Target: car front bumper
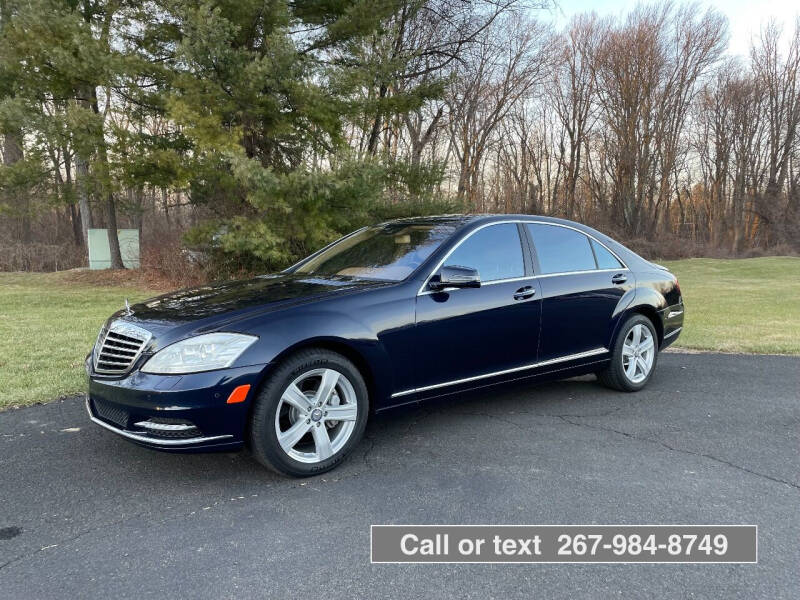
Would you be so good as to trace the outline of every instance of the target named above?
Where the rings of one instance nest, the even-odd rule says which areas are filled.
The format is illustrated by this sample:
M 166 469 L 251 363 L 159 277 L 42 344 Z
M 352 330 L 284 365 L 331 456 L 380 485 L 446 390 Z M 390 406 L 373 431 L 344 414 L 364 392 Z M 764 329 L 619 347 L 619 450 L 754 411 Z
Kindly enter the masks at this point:
M 93 372 L 91 361 L 87 360 L 86 366 L 89 379 L 89 393 L 85 404 L 90 419 L 97 424 L 137 444 L 151 448 L 175 452 L 234 450 L 244 445 L 247 418 L 252 401 L 267 365 L 257 365 L 182 375 L 154 375 L 135 371 L 120 379 L 104 378 Z M 244 401 L 227 405 L 227 400 L 233 390 L 244 385 L 251 386 Z

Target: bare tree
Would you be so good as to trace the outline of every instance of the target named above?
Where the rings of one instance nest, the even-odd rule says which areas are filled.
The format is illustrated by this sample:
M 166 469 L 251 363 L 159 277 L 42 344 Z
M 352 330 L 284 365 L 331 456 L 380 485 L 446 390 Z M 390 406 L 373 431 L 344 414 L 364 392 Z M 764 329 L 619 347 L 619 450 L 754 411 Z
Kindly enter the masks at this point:
M 448 92 L 449 127 L 453 151 L 458 162 L 458 197 L 476 207 L 480 169 L 500 124 L 546 75 L 550 66 L 552 37 L 544 24 L 514 15 L 497 21 L 493 27 L 486 30 L 476 42 L 466 51 L 467 55 L 457 72 L 457 80 Z
M 790 33 L 773 23 L 765 28 L 746 58 L 724 58 L 727 24 L 721 13 L 678 2 L 642 4 L 624 17 L 575 16 L 559 34 L 532 17 L 546 0 L 400 0 L 380 5 L 381 27 L 320 51 L 326 64 L 313 75 L 354 103 L 340 115 L 349 149 L 322 142 L 292 154 L 286 168 L 325 172 L 355 157 L 370 163 L 383 162 L 395 176 L 376 203 L 398 204 L 410 196 L 456 200 L 468 211 L 543 213 L 578 219 L 646 246 L 652 239 L 695 242 L 700 251 L 712 247 L 738 254 L 750 246 L 800 245 L 800 19 Z M 14 176 L 3 178 L 3 204 L 15 218 L 0 224 L 0 233 L 12 232 L 17 239 L 47 239 L 25 216 L 49 219 L 71 244 L 97 220 L 107 228 L 116 266 L 122 264 L 114 224 L 174 231 L 207 218 L 236 216 L 243 204 L 222 202 L 222 191 L 202 204 L 185 200 L 199 173 L 184 178 L 180 169 L 130 169 L 142 139 L 155 148 L 182 148 L 183 133 L 162 106 L 138 109 L 140 100 L 93 73 L 65 81 L 66 91 L 38 96 L 43 121 L 64 122 L 71 113 L 85 113 L 67 133 L 59 134 L 56 125 L 2 123 L 2 173 L 15 175 L 14 165 L 43 164 L 41 180 L 19 193 L 11 188 Z M 112 36 L 126 4 L 110 3 L 107 13 L 96 3 L 80 0 L 76 6 L 98 40 L 114 48 L 126 39 Z M 171 85 L 146 74 L 133 87 Z M 0 28 L 7 22 L 10 3 L 0 0 Z M 312 38 L 326 26 L 318 23 L 308 35 Z M 13 101 L 13 86 L 0 91 Z M 414 175 L 422 193 L 412 191 Z M 183 150 L 175 162 L 192 155 Z
M 460 0 L 406 0 L 386 24 L 386 34 L 373 40 L 366 55 L 380 67 L 376 69 L 374 88 L 370 92 L 377 107 L 366 138 L 366 152 L 372 155 L 377 154 L 381 133 L 387 126 L 393 114 L 387 111 L 387 99 L 397 92 L 409 92 L 421 99 L 429 95 L 449 72 L 453 64 L 461 59 L 463 51 L 488 29 L 500 16 L 522 4 L 519 0 L 484 0 L 476 2 L 464 2 Z M 419 152 L 431 139 L 425 135 L 436 128 L 441 115 L 437 109 L 433 113 L 433 123 L 424 126 L 419 124 L 409 131 L 418 133 L 412 140 Z M 415 112 L 418 120 L 423 114 L 416 106 L 407 112 Z M 525 3 L 525 8 L 531 9 L 535 3 Z
M 576 188 L 582 164 L 582 155 L 592 123 L 595 104 L 595 83 L 592 60 L 599 42 L 599 33 L 598 20 L 594 14 L 577 16 L 572 21 L 567 32 L 559 38 L 557 49 L 558 64 L 554 72 L 553 85 L 548 87 L 548 99 L 554 108 L 564 132 L 565 141 L 559 144 L 560 163 L 563 167 L 565 175 L 563 202 L 558 211 L 567 218 L 573 218 L 576 208 Z
M 613 163 L 614 197 L 614 216 L 630 235 L 642 235 L 654 231 L 659 215 L 659 210 L 671 191 L 670 177 L 677 161 L 688 108 L 696 92 L 698 81 L 717 60 L 724 48 L 725 20 L 711 9 L 696 19 L 691 5 L 676 10 L 670 2 L 661 5 L 639 6 L 622 26 L 610 27 L 603 35 L 604 42 L 597 53 L 596 82 L 603 120 L 611 135 L 607 149 Z
M 793 222 L 798 209 L 796 195 L 792 194 L 783 208 L 781 200 L 788 177 L 792 156 L 797 151 L 796 144 L 798 128 L 800 121 L 800 17 L 796 21 L 787 56 L 782 58 L 780 50 L 781 30 L 773 21 L 762 32 L 759 44 L 752 49 L 751 55 L 754 74 L 758 85 L 763 87 L 765 98 L 763 114 L 767 124 L 766 142 L 768 161 L 768 177 L 765 190 L 758 198 L 757 209 L 761 217 L 766 220 L 775 235 L 786 244 L 794 241 L 785 224 Z

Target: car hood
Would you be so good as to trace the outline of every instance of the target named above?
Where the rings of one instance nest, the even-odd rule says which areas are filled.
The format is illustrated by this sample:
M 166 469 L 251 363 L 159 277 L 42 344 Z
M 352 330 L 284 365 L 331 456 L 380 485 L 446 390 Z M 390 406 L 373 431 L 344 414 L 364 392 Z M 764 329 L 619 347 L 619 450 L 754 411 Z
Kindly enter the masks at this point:
M 388 282 L 316 277 L 310 275 L 279 274 L 259 276 L 252 279 L 215 283 L 181 290 L 153 298 L 131 306 L 129 311 L 121 310 L 112 317 L 141 325 L 157 335 L 168 330 L 178 330 L 195 333 L 215 330 L 242 319 L 333 296 L 337 296 L 388 285 Z

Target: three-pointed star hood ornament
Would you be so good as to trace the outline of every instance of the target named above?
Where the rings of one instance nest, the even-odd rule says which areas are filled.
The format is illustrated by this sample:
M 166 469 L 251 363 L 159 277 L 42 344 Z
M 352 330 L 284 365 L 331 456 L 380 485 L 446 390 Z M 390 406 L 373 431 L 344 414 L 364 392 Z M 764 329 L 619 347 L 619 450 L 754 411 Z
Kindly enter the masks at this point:
M 133 314 L 131 308 L 131 307 L 127 298 L 126 297 L 124 302 L 126 314 L 127 316 L 131 316 Z

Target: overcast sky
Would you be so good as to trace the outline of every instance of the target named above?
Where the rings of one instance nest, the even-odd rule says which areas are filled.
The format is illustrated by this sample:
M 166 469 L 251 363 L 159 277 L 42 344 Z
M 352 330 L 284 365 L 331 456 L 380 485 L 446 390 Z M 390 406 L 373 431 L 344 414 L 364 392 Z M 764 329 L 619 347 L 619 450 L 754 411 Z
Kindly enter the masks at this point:
M 733 54 L 748 55 L 751 37 L 758 36 L 761 26 L 772 18 L 783 24 L 784 32 L 788 33 L 793 29 L 795 19 L 800 13 L 800 2 L 783 0 L 727 0 L 729 1 L 713 0 L 698 3 L 702 9 L 712 6 L 728 17 L 729 23 L 730 42 L 729 51 Z M 638 3 L 634 0 L 556 0 L 558 7 L 554 10 L 554 18 L 560 26 L 575 13 L 595 11 L 601 16 L 626 14 Z

